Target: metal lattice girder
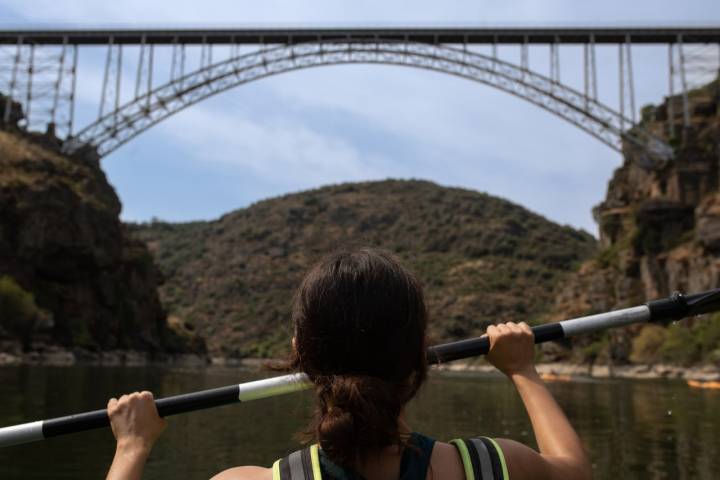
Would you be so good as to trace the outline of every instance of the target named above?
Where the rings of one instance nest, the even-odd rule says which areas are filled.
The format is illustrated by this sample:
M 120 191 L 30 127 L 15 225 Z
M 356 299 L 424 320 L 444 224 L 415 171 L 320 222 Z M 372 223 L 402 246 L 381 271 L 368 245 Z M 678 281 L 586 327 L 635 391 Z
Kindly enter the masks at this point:
M 634 44 L 662 44 L 675 43 L 679 34 L 683 35 L 684 42 L 717 44 L 720 40 L 720 27 L 628 27 L 519 27 L 515 28 L 441 27 L 425 27 L 275 28 L 213 29 L 97 29 L 35 30 L 29 29 L 0 31 L 0 44 L 14 45 L 19 35 L 24 37 L 26 42 L 38 45 L 61 45 L 66 37 L 70 44 L 85 45 L 107 45 L 112 37 L 116 44 L 139 45 L 144 37 L 148 44 L 159 45 L 183 44 L 187 45 L 214 44 L 224 45 L 231 44 L 253 45 L 266 44 L 299 44 L 313 42 L 364 41 L 380 38 L 390 41 L 405 41 L 415 43 L 467 44 L 508 44 L 517 45 L 522 43 L 547 45 L 554 42 L 565 44 L 577 44 L 588 43 L 616 45 L 623 42 L 629 36 Z
M 3 107 L 4 113 L 0 121 L 9 122 L 11 115 L 11 106 L 13 102 L 21 102 L 23 119 L 15 120 L 26 129 L 43 130 L 52 125 L 54 133 L 62 138 L 70 134 L 73 122 L 74 86 L 77 63 L 77 46 L 66 43 L 41 48 L 25 42 L 23 38 L 18 38 L 16 45 L 9 47 L 0 47 L 0 93 L 6 95 Z
M 494 57 L 445 45 L 377 40 L 363 41 L 332 41 L 279 46 L 269 49 L 263 49 L 205 66 L 168 82 L 106 114 L 80 132 L 66 143 L 66 150 L 73 151 L 86 144 L 95 145 L 100 155 L 106 155 L 147 129 L 173 114 L 208 97 L 246 83 L 273 75 L 316 66 L 360 63 L 410 66 L 454 75 L 494 87 L 526 100 L 562 118 L 584 130 L 618 152 L 629 145 L 647 154 L 643 157 L 648 167 L 672 158 L 672 148 L 638 126 L 625 132 L 622 125 L 633 123 L 602 103 L 548 77 Z

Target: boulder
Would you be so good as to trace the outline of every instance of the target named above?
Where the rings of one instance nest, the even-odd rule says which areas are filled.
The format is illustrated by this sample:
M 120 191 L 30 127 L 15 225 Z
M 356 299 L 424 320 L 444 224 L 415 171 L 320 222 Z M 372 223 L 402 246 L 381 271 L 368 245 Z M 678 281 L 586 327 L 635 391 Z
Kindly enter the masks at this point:
M 720 194 L 715 194 L 707 197 L 699 204 L 695 210 L 695 217 L 696 227 L 695 234 L 698 241 L 707 249 L 713 251 L 720 251 Z

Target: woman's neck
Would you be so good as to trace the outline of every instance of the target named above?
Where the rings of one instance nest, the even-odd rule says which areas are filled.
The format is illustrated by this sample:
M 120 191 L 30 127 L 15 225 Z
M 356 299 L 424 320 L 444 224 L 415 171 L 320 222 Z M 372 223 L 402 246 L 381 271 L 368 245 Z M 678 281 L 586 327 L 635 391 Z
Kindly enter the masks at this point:
M 397 445 L 393 445 L 371 454 L 356 463 L 355 467 L 355 471 L 364 478 L 376 480 L 397 480 L 400 475 L 400 471 L 403 449 Z
M 354 470 L 364 478 L 376 480 L 397 480 L 400 475 L 400 470 L 404 447 L 400 445 L 391 445 L 370 454 L 356 462 Z M 404 419 L 402 412 L 398 420 L 398 424 L 400 436 L 404 443 L 408 442 L 412 431 Z

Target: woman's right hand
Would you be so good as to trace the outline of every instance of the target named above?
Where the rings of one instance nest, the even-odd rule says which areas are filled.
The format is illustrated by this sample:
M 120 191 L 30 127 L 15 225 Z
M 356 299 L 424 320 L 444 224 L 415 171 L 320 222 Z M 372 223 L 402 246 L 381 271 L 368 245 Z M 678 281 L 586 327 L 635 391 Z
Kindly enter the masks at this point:
M 485 358 L 508 377 L 518 374 L 535 373 L 534 360 L 534 336 L 528 324 L 524 322 L 518 323 L 509 322 L 502 324 L 488 326 L 486 334 L 490 341 L 490 349 Z

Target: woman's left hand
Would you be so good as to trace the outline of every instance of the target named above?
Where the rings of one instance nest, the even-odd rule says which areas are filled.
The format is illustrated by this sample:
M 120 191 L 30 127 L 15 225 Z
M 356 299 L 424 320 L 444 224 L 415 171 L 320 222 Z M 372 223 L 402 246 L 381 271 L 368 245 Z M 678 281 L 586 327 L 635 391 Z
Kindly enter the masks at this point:
M 112 397 L 108 402 L 107 409 L 113 433 L 117 441 L 118 448 L 137 448 L 149 451 L 166 427 L 166 421 L 158 415 L 152 393 L 147 391 L 143 391 L 121 396 L 119 400 Z

